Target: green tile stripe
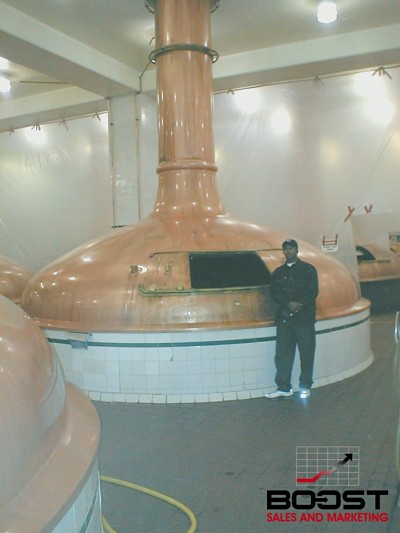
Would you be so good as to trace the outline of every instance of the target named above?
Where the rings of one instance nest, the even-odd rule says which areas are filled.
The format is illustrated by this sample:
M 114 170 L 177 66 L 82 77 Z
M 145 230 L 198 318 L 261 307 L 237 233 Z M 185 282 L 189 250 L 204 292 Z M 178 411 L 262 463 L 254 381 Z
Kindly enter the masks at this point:
M 251 344 L 264 342 L 268 342 L 276 340 L 276 336 L 270 336 L 266 337 L 220 340 L 203 341 L 181 342 L 157 342 L 153 343 L 145 342 L 141 343 L 107 342 L 92 341 L 82 342 L 85 346 L 105 347 L 128 348 L 164 348 L 191 347 L 195 346 L 199 347 L 204 346 L 232 345 L 241 344 Z M 338 326 L 321 330 L 316 332 L 316 335 L 321 335 L 355 327 L 367 321 L 371 318 L 369 317 L 347 325 Z M 48 337 L 48 341 L 54 344 L 70 344 L 70 340 L 66 339 L 56 339 Z
M 80 530 L 79 529 L 79 533 L 86 533 L 89 527 L 93 514 L 95 506 L 96 503 L 99 496 L 99 481 L 97 481 L 96 487 L 91 505 L 84 522 Z M 79 496 L 80 497 L 82 496 L 82 492 Z
M 316 332 L 317 335 L 329 333 L 331 332 L 338 331 L 355 327 L 370 320 L 370 316 L 368 315 L 367 317 L 356 322 L 347 325 L 339 326 L 322 330 Z

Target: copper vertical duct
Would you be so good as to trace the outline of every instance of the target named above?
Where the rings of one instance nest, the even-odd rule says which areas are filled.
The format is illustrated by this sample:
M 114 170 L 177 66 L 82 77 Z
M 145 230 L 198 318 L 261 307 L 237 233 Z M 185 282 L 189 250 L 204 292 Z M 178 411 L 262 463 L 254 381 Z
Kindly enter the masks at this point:
M 210 13 L 219 3 L 214 0 L 147 0 L 146 6 L 155 12 L 156 28 L 156 48 L 150 57 L 156 64 L 157 74 L 159 149 L 159 181 L 157 197 L 152 213 L 141 222 L 115 231 L 71 252 L 39 272 L 30 282 L 24 292 L 22 305 L 44 328 L 77 331 L 127 331 L 246 326 L 273 324 L 274 308 L 269 291 L 268 276 L 282 261 L 281 243 L 288 236 L 284 233 L 237 220 L 224 211 L 217 191 L 212 126 L 212 61 L 218 57 L 210 43 Z M 355 313 L 369 306 L 361 299 L 357 283 L 344 266 L 306 243 L 300 241 L 301 256 L 315 265 L 319 271 L 320 291 L 318 302 L 318 319 L 333 318 Z M 191 269 L 191 258 L 200 259 L 219 253 L 224 265 L 217 274 L 222 278 L 239 255 L 248 253 L 262 264 L 264 281 L 255 282 L 251 272 L 238 272 L 249 276 L 244 282 L 199 286 L 194 282 Z
M 201 217 L 202 221 L 224 214 L 217 190 L 215 180 L 217 168 L 215 164 L 214 145 L 212 127 L 212 81 L 211 64 L 217 53 L 210 48 L 210 16 L 211 0 L 195 0 L 191 2 L 179 0 L 147 2 L 155 6 L 156 42 L 156 49 L 150 56 L 157 66 L 159 165 L 157 171 L 159 175 L 159 188 L 155 209 L 155 213 L 172 215 L 173 220 L 181 225 L 186 223 L 186 217 Z

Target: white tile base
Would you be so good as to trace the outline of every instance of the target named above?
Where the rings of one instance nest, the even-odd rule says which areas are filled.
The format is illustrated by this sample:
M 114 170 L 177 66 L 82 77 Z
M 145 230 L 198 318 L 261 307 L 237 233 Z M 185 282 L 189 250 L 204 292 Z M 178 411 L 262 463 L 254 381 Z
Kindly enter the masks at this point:
M 186 403 L 223 401 L 261 397 L 275 388 L 275 327 L 261 327 L 248 329 L 134 333 L 89 333 L 87 341 L 82 343 L 70 342 L 68 332 L 52 330 L 45 331 L 61 362 L 67 379 L 85 391 L 91 399 L 110 402 L 159 403 Z M 370 346 L 370 332 L 369 309 L 349 316 L 316 322 L 317 344 L 314 373 L 314 388 L 344 379 L 362 371 L 372 363 L 373 359 Z M 297 356 L 292 374 L 294 385 L 299 374 L 299 359 Z
M 75 501 L 57 525 L 52 531 L 52 533 L 103 533 L 101 513 L 101 507 L 100 486 L 97 461 L 95 467 Z

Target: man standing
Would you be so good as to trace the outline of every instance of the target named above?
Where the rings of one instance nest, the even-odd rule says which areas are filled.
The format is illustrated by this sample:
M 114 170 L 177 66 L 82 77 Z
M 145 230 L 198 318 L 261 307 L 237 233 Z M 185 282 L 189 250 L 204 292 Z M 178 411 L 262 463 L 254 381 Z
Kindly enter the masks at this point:
M 291 377 L 295 354 L 296 346 L 299 348 L 301 371 L 299 382 L 300 386 L 300 398 L 309 398 L 312 383 L 315 349 L 315 333 L 316 299 L 318 292 L 318 279 L 317 272 L 314 266 L 298 258 L 298 244 L 293 238 L 283 241 L 282 247 L 286 262 L 272 273 L 271 292 L 273 298 L 278 305 L 276 316 L 277 333 L 276 340 L 276 353 L 275 357 L 277 390 L 265 396 L 270 399 L 287 398 L 293 396 Z

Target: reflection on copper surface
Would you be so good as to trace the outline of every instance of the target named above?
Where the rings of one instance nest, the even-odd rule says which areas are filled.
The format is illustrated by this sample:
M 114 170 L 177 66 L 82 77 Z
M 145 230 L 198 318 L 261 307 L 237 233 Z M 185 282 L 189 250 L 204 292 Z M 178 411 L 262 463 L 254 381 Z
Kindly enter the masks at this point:
M 0 294 L 4 295 L 15 303 L 20 303 L 22 293 L 27 283 L 33 274 L 27 269 L 19 265 L 7 257 L 0 255 Z
M 391 239 L 389 242 L 389 244 L 391 251 L 395 253 L 396 255 L 400 256 L 400 242 L 396 241 L 398 240 Z
M 394 309 L 398 310 L 398 304 L 400 297 L 400 257 L 393 250 L 379 244 L 362 244 L 358 243 L 356 247 L 361 293 L 364 297 L 371 301 L 371 308 L 373 312 L 387 312 Z
M 372 282 L 389 280 L 400 279 L 400 257 L 390 249 L 376 244 L 359 244 L 356 246 L 358 267 L 360 282 Z
M 68 254 L 40 272 L 33 278 L 24 292 L 22 305 L 43 327 L 72 330 L 105 331 L 208 327 L 233 327 L 267 323 L 273 321 L 274 307 L 268 286 L 199 290 L 192 287 L 189 272 L 189 252 L 256 251 L 263 260 L 268 270 L 273 271 L 282 261 L 281 243 L 288 236 L 284 233 L 237 220 L 224 211 L 217 189 L 212 126 L 212 61 L 215 56 L 211 51 L 210 7 L 216 3 L 202 0 L 148 0 L 155 10 L 156 30 L 159 151 L 159 185 L 154 209 L 148 217 L 139 223 L 115 231 Z M 300 256 L 314 264 L 319 271 L 320 293 L 318 300 L 318 318 L 330 318 L 355 312 L 369 304 L 360 299 L 357 283 L 345 267 L 304 242 L 300 241 Z
M 53 528 L 70 507 L 93 465 L 96 457 L 99 438 L 99 423 L 96 412 L 87 398 L 70 385 L 65 386 L 61 370 L 55 360 L 48 342 L 33 320 L 7 298 L 0 295 L 0 447 L 2 451 L 0 457 L 0 531 L 53 531 Z

